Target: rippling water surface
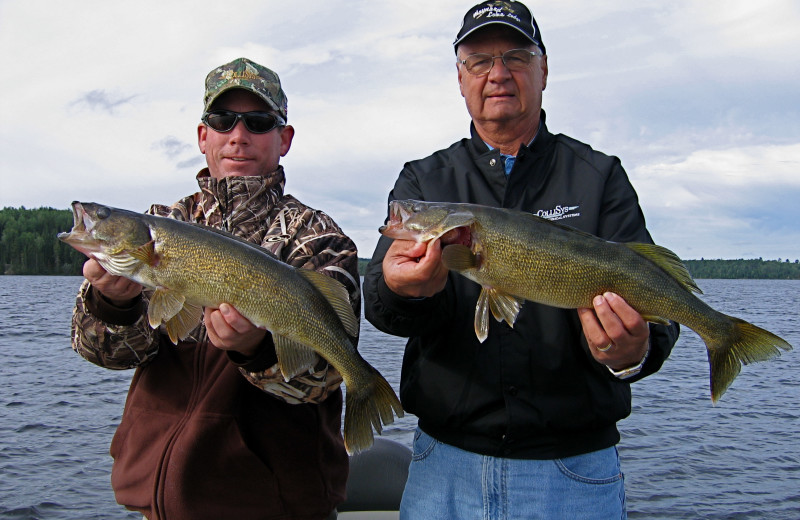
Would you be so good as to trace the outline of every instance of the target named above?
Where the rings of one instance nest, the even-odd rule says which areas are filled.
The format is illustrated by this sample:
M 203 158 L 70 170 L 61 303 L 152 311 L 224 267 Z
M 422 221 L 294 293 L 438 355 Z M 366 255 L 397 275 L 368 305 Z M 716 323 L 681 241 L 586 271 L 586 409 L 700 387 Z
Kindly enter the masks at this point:
M 747 366 L 716 407 L 709 400 L 706 351 L 698 336 L 685 327 L 672 355 L 659 373 L 634 385 L 634 413 L 620 424 L 622 439 L 620 447 L 631 519 L 800 519 L 800 281 L 699 280 L 706 301 L 719 310 L 753 322 L 780 335 L 797 349 L 774 361 Z M 131 372 L 115 372 L 95 367 L 72 352 L 69 345 L 69 319 L 81 277 L 0 277 L 0 519 L 73 519 L 142 518 L 116 505 L 110 486 L 109 443 L 121 415 Z M 360 346 L 361 353 L 398 389 L 404 340 L 380 334 L 364 321 Z M 384 431 L 384 435 L 410 446 L 415 419 L 408 415 Z

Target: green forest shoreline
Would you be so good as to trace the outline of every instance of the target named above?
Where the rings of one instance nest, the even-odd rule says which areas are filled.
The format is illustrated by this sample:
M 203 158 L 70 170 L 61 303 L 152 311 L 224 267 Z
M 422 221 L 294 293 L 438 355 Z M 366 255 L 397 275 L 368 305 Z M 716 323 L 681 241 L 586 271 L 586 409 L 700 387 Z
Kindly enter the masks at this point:
M 73 222 L 72 211 L 49 208 L 7 208 L 0 210 L 0 275 L 81 275 L 85 257 L 56 238 L 57 233 L 71 229 Z M 760 259 L 713 259 L 683 260 L 694 278 L 699 279 L 719 278 L 724 279 L 800 279 L 800 261 L 785 259 L 768 260 Z M 363 275 L 369 259 L 359 258 L 359 272 Z

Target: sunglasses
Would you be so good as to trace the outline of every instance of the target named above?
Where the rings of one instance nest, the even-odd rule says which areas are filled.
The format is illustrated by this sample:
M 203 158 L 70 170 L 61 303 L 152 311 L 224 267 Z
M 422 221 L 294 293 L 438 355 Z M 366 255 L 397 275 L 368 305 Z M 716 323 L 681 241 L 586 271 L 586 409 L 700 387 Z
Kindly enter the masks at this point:
M 286 125 L 285 119 L 275 114 L 266 112 L 247 112 L 243 113 L 226 110 L 214 110 L 203 114 L 201 121 L 209 127 L 217 132 L 224 133 L 230 132 L 235 127 L 239 120 L 242 120 L 247 130 L 252 133 L 257 134 L 267 133 L 277 127 Z

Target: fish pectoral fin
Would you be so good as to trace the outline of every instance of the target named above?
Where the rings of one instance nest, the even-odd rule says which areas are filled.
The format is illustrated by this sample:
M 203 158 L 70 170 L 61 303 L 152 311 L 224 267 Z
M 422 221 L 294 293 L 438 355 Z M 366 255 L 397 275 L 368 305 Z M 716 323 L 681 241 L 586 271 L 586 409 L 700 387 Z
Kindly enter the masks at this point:
M 150 299 L 148 310 L 148 319 L 151 327 L 155 329 L 163 322 L 167 322 L 182 310 L 184 306 L 185 300 L 185 295 L 160 287 L 155 290 Z
M 343 325 L 346 331 L 351 336 L 356 338 L 359 334 L 359 321 L 352 308 L 350 302 L 348 290 L 341 282 L 327 275 L 308 269 L 298 269 L 297 272 L 314 286 L 325 298 L 330 303 Z
M 649 315 L 642 315 L 642 318 L 647 322 L 663 325 L 667 326 L 670 325 L 670 320 L 659 316 Z
M 443 248 L 442 253 L 442 262 L 448 269 L 460 272 L 477 268 L 479 263 L 479 256 L 472 252 L 470 248 L 461 244 L 452 244 Z
M 477 302 L 474 321 L 474 326 L 476 335 L 482 344 L 488 336 L 489 321 L 488 316 L 490 312 L 498 322 L 505 321 L 509 326 L 513 327 L 522 304 L 525 301 L 506 293 L 490 287 L 482 287 L 482 289 Z
M 150 266 L 156 266 L 159 262 L 158 256 L 155 250 L 155 241 L 151 240 L 138 248 L 132 250 L 128 252 L 130 256 Z
M 286 383 L 293 377 L 314 367 L 318 361 L 318 357 L 314 349 L 306 345 L 280 335 L 273 334 L 273 339 L 280 369 Z
M 483 288 L 488 294 L 489 306 L 492 314 L 498 322 L 505 321 L 511 327 L 513 327 L 522 304 L 524 300 L 519 299 L 509 294 L 493 288 Z
M 624 243 L 623 245 L 655 264 L 667 273 L 679 283 L 685 289 L 691 292 L 702 294 L 702 290 L 697 286 L 691 275 L 682 260 L 672 251 L 664 247 L 653 244 L 641 243 Z
M 483 343 L 488 336 L 489 318 L 488 320 L 489 310 L 489 297 L 486 290 L 482 289 L 477 301 L 474 320 L 474 329 L 479 342 Z
M 201 322 L 203 311 L 202 307 L 191 304 L 185 303 L 180 311 L 167 321 L 165 325 L 169 337 L 173 344 L 177 345 L 178 341 L 186 338 L 189 334 Z

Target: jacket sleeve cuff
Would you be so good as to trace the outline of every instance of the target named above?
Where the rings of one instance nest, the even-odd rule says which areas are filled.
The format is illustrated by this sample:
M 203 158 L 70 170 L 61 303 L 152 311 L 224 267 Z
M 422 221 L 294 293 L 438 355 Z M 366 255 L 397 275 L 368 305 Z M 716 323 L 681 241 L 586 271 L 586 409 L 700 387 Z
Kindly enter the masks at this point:
M 275 365 L 278 362 L 274 342 L 271 334 L 268 330 L 259 347 L 255 357 L 249 358 L 235 351 L 227 351 L 228 358 L 234 365 L 248 372 L 261 372 Z
M 145 305 L 141 294 L 138 295 L 128 307 L 119 307 L 113 304 L 109 301 L 93 287 L 89 285 L 89 289 L 85 294 L 85 301 L 86 309 L 97 318 L 106 323 L 123 326 L 130 326 L 135 324 L 142 316 L 146 312 Z

